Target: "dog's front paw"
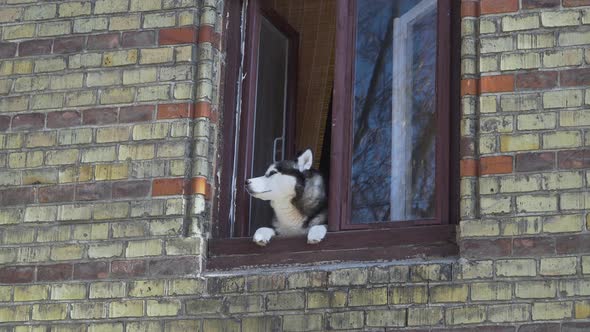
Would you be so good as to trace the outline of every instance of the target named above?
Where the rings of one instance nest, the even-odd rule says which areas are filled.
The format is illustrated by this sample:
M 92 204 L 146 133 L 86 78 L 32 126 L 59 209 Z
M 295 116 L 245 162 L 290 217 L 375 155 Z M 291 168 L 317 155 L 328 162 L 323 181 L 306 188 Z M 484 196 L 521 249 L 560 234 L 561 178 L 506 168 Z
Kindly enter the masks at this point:
M 316 244 L 320 242 L 324 239 L 327 232 L 327 229 L 325 225 L 315 225 L 310 228 L 307 235 L 307 243 L 310 244 Z
M 253 240 L 254 242 L 260 246 L 266 246 L 274 235 L 276 234 L 274 230 L 271 228 L 266 227 L 262 227 L 257 230 L 254 235 Z

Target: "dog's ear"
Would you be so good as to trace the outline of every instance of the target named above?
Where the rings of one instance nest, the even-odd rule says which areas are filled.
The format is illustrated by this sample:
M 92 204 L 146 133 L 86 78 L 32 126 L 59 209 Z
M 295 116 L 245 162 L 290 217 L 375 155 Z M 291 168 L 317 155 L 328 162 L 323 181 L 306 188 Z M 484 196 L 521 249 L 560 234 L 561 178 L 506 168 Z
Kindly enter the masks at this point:
M 297 157 L 297 162 L 300 173 L 301 172 L 305 171 L 310 169 L 313 163 L 313 155 L 311 149 L 307 149 L 301 154 Z

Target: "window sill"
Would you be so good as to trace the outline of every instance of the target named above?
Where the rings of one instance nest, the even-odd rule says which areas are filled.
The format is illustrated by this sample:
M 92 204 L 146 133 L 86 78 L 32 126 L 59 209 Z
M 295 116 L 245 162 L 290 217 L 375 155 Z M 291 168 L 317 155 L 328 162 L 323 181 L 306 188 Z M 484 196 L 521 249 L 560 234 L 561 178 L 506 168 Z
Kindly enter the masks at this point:
M 208 258 L 206 262 L 206 270 L 225 270 L 239 268 L 278 266 L 301 264 L 344 262 L 356 262 L 386 260 L 396 260 L 420 257 L 437 258 L 458 255 L 458 247 L 456 241 L 455 225 L 437 225 L 432 226 L 362 230 L 335 232 L 329 232 L 326 237 L 321 243 L 313 245 L 306 244 L 306 237 L 278 238 L 273 238 L 266 247 L 260 247 L 253 243 L 251 238 L 213 239 L 208 240 Z

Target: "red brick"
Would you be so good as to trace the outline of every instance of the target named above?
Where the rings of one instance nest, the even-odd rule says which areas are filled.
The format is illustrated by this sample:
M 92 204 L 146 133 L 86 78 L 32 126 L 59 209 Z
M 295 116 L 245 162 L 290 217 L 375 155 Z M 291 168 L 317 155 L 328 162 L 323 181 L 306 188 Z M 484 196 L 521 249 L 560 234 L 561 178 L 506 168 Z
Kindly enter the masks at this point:
M 586 332 L 590 331 L 590 322 L 563 322 L 561 329 L 561 332 Z M 553 331 L 558 331 L 556 330 L 550 330 Z
M 23 56 L 42 55 L 51 53 L 52 44 L 52 40 L 30 40 L 32 41 L 27 41 L 19 43 L 18 52 L 19 56 Z
M 159 45 L 170 45 L 190 43 L 196 43 L 196 31 L 194 27 L 185 27 L 183 28 L 179 28 L 161 29 L 159 32 Z
M 119 47 L 119 33 L 110 33 L 108 34 L 92 35 L 88 37 L 87 46 L 87 50 L 94 50 L 113 49 Z
M 147 263 L 142 260 L 130 260 L 128 261 L 113 261 L 111 264 L 111 273 L 112 277 L 118 278 L 133 277 L 138 277 L 146 275 Z
M 84 49 L 85 43 L 85 37 L 67 37 L 55 39 L 53 47 L 53 53 L 57 54 L 61 54 L 79 52 Z
M 546 8 L 550 8 L 559 7 L 560 5 L 561 0 L 522 0 L 522 3 L 523 9 L 531 9 Z
M 480 7 L 480 15 L 514 12 L 518 11 L 519 7 L 518 0 L 481 0 Z
M 12 58 L 16 56 L 17 48 L 17 44 L 15 43 L 1 43 L 0 41 L 0 59 L 11 58 Z
M 497 239 L 493 240 L 481 239 L 469 239 L 461 241 L 461 252 L 462 256 L 469 258 L 482 258 L 505 257 L 510 255 L 512 251 L 512 246 L 511 239 Z
M 170 258 L 158 260 L 151 261 L 149 264 L 149 271 L 151 276 L 160 276 L 183 275 L 196 274 L 198 267 L 198 262 L 196 257 L 181 257 L 179 258 Z
M 211 118 L 212 111 L 210 102 L 197 102 L 195 106 L 194 118 L 202 118 L 200 117 L 207 118 Z
M 472 95 L 477 95 L 479 94 L 478 89 L 478 80 L 476 79 L 464 79 L 462 80 L 461 81 L 461 96 Z
M 17 283 L 28 283 L 33 281 L 34 277 L 34 267 L 26 266 L 19 266 L 17 267 L 8 267 L 0 268 L 0 283 L 14 284 Z
M 152 196 L 160 196 L 177 195 L 181 195 L 185 193 L 184 186 L 185 188 L 184 178 L 171 178 L 169 179 L 154 179 L 152 189 Z
M 206 25 L 204 25 L 199 27 L 197 40 L 198 38 L 198 43 L 211 43 L 214 48 L 219 49 L 220 43 L 220 35 L 216 32 L 215 32 L 213 27 Z
M 38 198 L 40 203 L 68 202 L 72 202 L 74 199 L 74 193 L 75 185 L 61 185 L 57 186 L 40 187 L 38 190 Z
M 211 198 L 211 188 L 210 184 L 207 183 L 206 178 L 202 177 L 196 177 L 191 179 L 190 190 L 190 194 L 199 194 L 205 196 L 205 200 Z
M 565 86 L 569 87 L 574 86 L 586 86 L 590 85 L 590 68 L 584 68 L 580 69 L 575 69 L 562 71 L 560 74 L 560 82 L 561 86 Z
M 124 32 L 122 36 L 122 47 L 138 47 L 155 45 L 155 31 L 133 31 L 131 32 Z
M 558 73 L 554 71 L 533 71 L 535 72 L 524 73 L 520 73 L 516 75 L 516 89 L 522 90 L 531 89 L 547 89 L 552 88 L 557 86 L 558 78 Z
M 34 202 L 35 195 L 35 191 L 33 187 L 19 187 L 1 190 L 0 191 L 0 206 L 8 206 L 19 205 L 30 204 Z
M 27 114 L 21 114 L 17 115 L 12 118 L 12 130 L 28 130 L 43 129 L 45 122 L 45 115 L 41 113 L 31 113 Z
M 480 171 L 482 175 L 495 174 L 503 174 L 512 173 L 513 169 L 513 160 L 512 156 L 494 156 L 492 157 L 482 157 L 480 160 Z
M 478 17 L 479 15 L 479 3 L 475 1 L 467 1 L 463 0 L 461 3 L 461 17 Z
M 556 251 L 554 238 L 548 237 L 531 237 L 527 238 L 515 238 L 513 241 L 513 256 L 523 256 L 544 255 L 555 254 Z
M 540 153 L 524 153 L 516 155 L 516 172 L 541 171 L 550 170 L 555 169 L 555 153 L 551 152 L 544 152 Z
M 80 184 L 76 185 L 76 190 L 75 199 L 78 201 L 90 201 L 105 200 L 111 198 L 111 183 L 103 182 L 97 182 L 99 183 Z
M 82 263 L 78 263 L 74 265 L 73 278 L 77 280 L 90 280 L 103 279 L 108 277 L 108 266 L 107 262 L 102 262 L 98 262 Z
M 95 125 L 110 124 L 116 123 L 118 116 L 118 112 L 116 108 L 103 108 L 101 109 L 90 109 L 82 111 L 83 119 L 83 124 Z
M 566 7 L 589 6 L 590 6 L 590 0 L 563 0 L 563 6 Z
M 556 248 L 558 254 L 583 254 L 590 253 L 590 234 L 576 234 L 578 235 L 562 236 L 556 237 Z
M 10 116 L 0 116 L 0 132 L 2 132 L 7 131 L 10 126 L 10 120 L 11 122 Z
M 473 159 L 464 159 L 460 161 L 460 176 L 462 177 L 473 176 L 477 176 L 478 174 L 478 164 L 477 160 Z
M 142 105 L 144 106 L 140 106 L 120 107 L 119 123 L 131 123 L 151 121 L 153 117 L 155 107 L 151 105 Z
M 158 105 L 157 119 L 168 119 L 187 118 L 191 117 L 192 109 L 191 104 L 185 103 L 178 103 L 174 104 L 162 104 Z
M 51 112 L 47 114 L 47 128 L 60 128 L 77 126 L 81 124 L 81 116 L 79 112 L 75 111 L 61 111 L 57 112 Z
M 54 265 L 38 266 L 37 271 L 37 281 L 59 281 L 70 280 L 72 279 L 73 267 L 71 264 L 56 264 Z
M 150 194 L 150 180 L 139 180 L 137 181 L 127 181 L 117 182 L 113 183 L 112 188 L 112 193 L 113 199 L 130 198 L 137 198 L 148 197 Z
M 558 162 L 559 168 L 568 169 L 575 169 L 590 168 L 590 149 L 586 149 L 582 150 L 578 150 L 558 151 Z
M 514 91 L 514 75 L 498 75 L 496 76 L 485 76 L 481 77 L 480 82 L 481 86 L 480 91 L 482 93 L 486 93 L 509 92 Z

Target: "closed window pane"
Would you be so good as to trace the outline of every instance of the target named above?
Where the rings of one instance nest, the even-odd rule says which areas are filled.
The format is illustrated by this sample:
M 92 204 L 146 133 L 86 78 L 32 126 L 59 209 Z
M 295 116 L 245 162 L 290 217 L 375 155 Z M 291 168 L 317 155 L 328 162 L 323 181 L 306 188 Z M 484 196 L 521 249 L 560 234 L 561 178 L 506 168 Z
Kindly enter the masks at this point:
M 355 53 L 354 100 L 353 118 L 351 195 L 352 203 L 352 223 L 363 223 L 427 219 L 435 217 L 436 125 L 436 100 L 437 0 L 358 0 L 356 16 L 357 21 Z

